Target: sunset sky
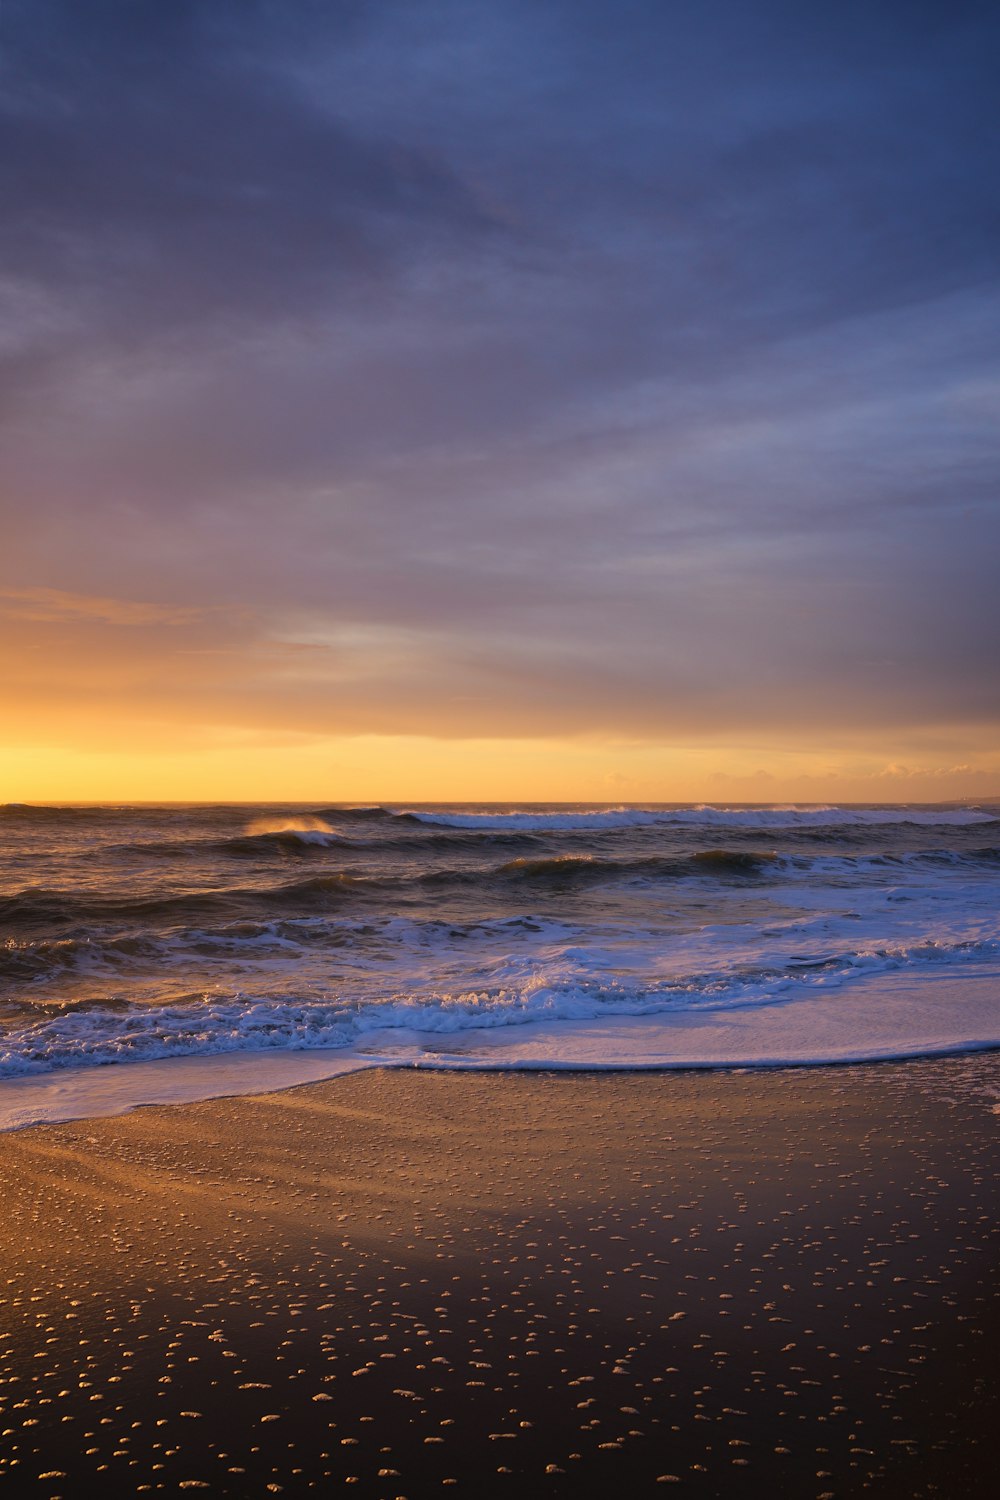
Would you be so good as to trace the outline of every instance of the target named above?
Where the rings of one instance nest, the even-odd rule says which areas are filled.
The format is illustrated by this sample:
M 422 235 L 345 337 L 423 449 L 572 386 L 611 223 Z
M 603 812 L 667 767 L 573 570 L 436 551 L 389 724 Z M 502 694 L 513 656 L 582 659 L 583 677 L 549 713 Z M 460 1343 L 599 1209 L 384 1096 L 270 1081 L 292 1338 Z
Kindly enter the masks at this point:
M 0 666 L 3 688 L 0 800 L 125 798 L 919 800 L 1000 793 L 1000 139 L 996 99 L 1000 14 L 994 4 L 717 0 L 5 0 L 0 11 Z

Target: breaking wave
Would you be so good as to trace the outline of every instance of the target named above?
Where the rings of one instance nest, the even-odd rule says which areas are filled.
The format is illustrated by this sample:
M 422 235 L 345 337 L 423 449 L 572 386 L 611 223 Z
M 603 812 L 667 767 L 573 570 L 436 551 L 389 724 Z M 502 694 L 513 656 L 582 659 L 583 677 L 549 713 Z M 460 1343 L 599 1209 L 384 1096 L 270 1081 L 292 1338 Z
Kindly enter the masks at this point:
M 457 813 L 417 811 L 399 815 L 436 826 L 463 829 L 492 829 L 515 828 L 534 831 L 571 831 L 581 829 L 623 829 L 649 827 L 715 827 L 769 829 L 832 828 L 909 824 L 915 826 L 962 826 L 995 821 L 995 814 L 970 808 L 951 809 L 852 807 L 815 807 L 787 806 L 740 808 L 723 808 L 705 805 L 692 808 L 640 809 L 626 807 L 549 812 L 491 812 Z
M 841 987 L 857 977 L 998 959 L 1000 940 L 946 944 L 933 942 L 866 947 L 769 965 L 748 965 L 736 972 L 716 971 L 693 972 L 650 986 L 583 972 L 565 973 L 537 964 L 520 984 L 473 991 L 299 1000 L 292 997 L 190 997 L 188 1002 L 148 1007 L 114 999 L 28 1005 L 22 1012 L 20 1029 L 0 1042 L 0 1078 L 42 1073 L 72 1066 L 244 1051 L 361 1048 L 386 1030 L 448 1035 L 537 1022 L 574 1021 L 777 1006 L 815 991 Z

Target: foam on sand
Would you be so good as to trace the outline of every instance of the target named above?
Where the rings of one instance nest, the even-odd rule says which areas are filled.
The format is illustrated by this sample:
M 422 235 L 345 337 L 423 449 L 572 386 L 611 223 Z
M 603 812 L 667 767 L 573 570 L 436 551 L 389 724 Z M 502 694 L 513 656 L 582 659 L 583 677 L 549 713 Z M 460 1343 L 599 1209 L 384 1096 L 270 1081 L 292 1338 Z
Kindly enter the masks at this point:
M 35 1124 L 124 1115 L 139 1106 L 184 1104 L 201 1100 L 273 1092 L 378 1065 L 378 1059 L 366 1059 L 337 1050 L 318 1050 L 309 1052 L 273 1051 L 266 1053 L 250 1051 L 91 1068 L 65 1069 L 38 1077 L 13 1078 L 0 1083 L 0 1130 L 14 1130 Z

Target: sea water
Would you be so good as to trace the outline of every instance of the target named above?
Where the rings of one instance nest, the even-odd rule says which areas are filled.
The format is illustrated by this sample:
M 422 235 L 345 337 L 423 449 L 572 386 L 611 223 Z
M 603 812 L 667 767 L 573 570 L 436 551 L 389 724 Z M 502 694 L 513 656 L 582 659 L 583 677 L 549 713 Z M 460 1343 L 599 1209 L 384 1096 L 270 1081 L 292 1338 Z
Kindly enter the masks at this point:
M 116 1111 L 140 1103 L 278 1087 L 363 1066 L 512 1067 L 647 1067 L 833 1063 L 1000 1045 L 1000 806 L 935 806 L 197 806 L 5 807 L 0 810 L 0 1126 Z

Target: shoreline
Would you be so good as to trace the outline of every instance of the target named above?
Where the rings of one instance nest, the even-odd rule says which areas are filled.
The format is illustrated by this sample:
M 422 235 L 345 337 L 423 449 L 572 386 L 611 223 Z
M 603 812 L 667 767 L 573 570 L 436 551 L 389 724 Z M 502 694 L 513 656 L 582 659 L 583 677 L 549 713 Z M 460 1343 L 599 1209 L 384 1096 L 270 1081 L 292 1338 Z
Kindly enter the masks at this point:
M 995 1169 L 1000 1056 L 983 1052 L 945 1060 L 773 1071 L 529 1074 L 380 1068 L 266 1095 L 165 1107 L 10 1134 L 0 1167 L 6 1212 L 1 1471 L 13 1492 L 67 1499 L 91 1486 L 110 1496 L 205 1486 L 217 1495 L 257 1495 L 276 1485 L 290 1495 L 354 1479 L 358 1494 L 416 1499 L 453 1480 L 475 1494 L 598 1495 L 621 1483 L 647 1494 L 659 1482 L 696 1495 L 755 1495 L 776 1484 L 797 1495 L 973 1496 L 990 1492 L 1000 1313 L 995 1281 L 1000 1195 Z
M 86 1064 L 0 1080 L 0 1134 L 39 1124 L 115 1116 L 143 1106 L 256 1095 L 368 1070 L 649 1072 L 806 1069 L 892 1063 L 975 1054 L 1000 1049 L 996 998 L 1000 973 L 992 964 L 986 971 L 957 979 L 947 973 L 879 976 L 878 984 L 840 993 L 834 1011 L 810 998 L 775 1001 L 771 1006 L 613 1016 L 609 1019 L 547 1019 L 441 1031 L 397 1027 L 372 1030 L 350 1047 L 326 1048 L 271 1047 L 146 1060 Z

